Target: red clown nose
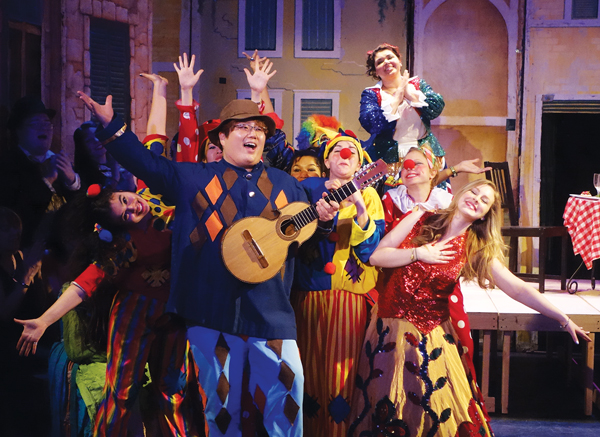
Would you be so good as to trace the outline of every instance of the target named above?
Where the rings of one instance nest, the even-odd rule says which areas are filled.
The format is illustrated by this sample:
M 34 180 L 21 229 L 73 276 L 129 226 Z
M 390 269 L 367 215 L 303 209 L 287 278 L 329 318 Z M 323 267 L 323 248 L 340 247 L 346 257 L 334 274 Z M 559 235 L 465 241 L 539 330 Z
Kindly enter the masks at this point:
M 340 157 L 343 159 L 347 159 L 351 157 L 352 155 L 352 153 L 350 149 L 349 148 L 345 148 L 340 151 Z
M 415 168 L 415 164 L 414 160 L 410 159 L 406 159 L 403 164 L 403 168 L 407 170 L 411 170 L 411 169 Z

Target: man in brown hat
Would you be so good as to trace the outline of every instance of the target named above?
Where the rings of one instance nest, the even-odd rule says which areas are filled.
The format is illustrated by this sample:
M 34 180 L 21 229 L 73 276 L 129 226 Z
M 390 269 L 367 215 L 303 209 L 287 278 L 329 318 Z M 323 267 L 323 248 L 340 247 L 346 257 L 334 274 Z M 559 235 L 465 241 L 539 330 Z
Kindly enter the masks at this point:
M 119 115 L 113 118 L 112 97 L 108 96 L 106 105 L 100 105 L 81 92 L 80 97 L 106 128 L 96 134 L 116 160 L 146 183 L 152 191 L 158 192 L 176 205 L 177 213 L 172 243 L 172 286 L 168 308 L 186 319 L 189 337 L 199 369 L 199 380 L 207 395 L 206 416 L 212 436 L 240 436 L 243 428 L 280 436 L 302 436 L 303 373 L 296 343 L 295 318 L 289 299 L 294 267 L 293 256 L 289 256 L 281 273 L 260 284 L 250 284 L 239 281 L 226 269 L 221 256 L 221 240 L 225 231 L 234 221 L 251 216 L 272 216 L 273 211 L 295 201 L 306 201 L 305 193 L 296 180 L 282 171 L 264 166 L 261 159 L 265 141 L 276 130 L 272 118 L 260 114 L 257 104 L 247 100 L 234 100 L 225 107 L 220 115 L 221 123 L 208 133 L 210 140 L 223 148 L 223 160 L 211 163 L 175 163 L 149 152 L 126 127 Z M 339 206 L 321 201 L 316 205 L 321 222 L 330 222 Z
M 10 148 L 3 157 L 0 166 L 0 205 L 11 208 L 19 214 L 23 224 L 23 245 L 26 247 L 32 244 L 34 233 L 45 213 L 59 208 L 72 193 L 80 188 L 79 176 L 74 172 L 71 162 L 64 152 L 55 154 L 50 150 L 53 130 L 52 119 L 57 111 L 48 109 L 39 97 L 27 96 L 20 99 L 15 103 L 8 122 L 8 127 L 16 139 L 15 147 Z

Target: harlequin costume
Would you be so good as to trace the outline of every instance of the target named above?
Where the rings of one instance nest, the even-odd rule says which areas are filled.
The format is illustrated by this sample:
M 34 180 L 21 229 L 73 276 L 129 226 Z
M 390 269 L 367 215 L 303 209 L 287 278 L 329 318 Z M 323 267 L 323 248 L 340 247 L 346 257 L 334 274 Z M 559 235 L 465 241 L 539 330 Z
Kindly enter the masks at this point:
M 289 257 L 281 274 L 259 284 L 249 284 L 239 281 L 226 269 L 221 254 L 221 239 L 225 230 L 237 219 L 253 216 L 274 216 L 273 210 L 294 201 L 306 201 L 306 195 L 295 179 L 276 169 L 266 169 L 261 161 L 250 171 L 234 166 L 223 160 L 211 163 L 175 163 L 147 151 L 132 133 L 123 129 L 124 122 L 117 116 L 99 135 L 100 141 L 115 137 L 106 147 L 119 163 L 142 179 L 154 190 L 161 193 L 176 205 L 177 217 L 173 231 L 171 268 L 172 284 L 167 310 L 174 311 L 186 320 L 189 337 L 199 369 L 199 381 L 207 395 L 206 415 L 211 435 L 240 435 L 241 428 L 264 427 L 269 435 L 287 435 L 300 436 L 302 432 L 302 415 L 303 373 L 295 340 L 296 332 L 293 310 L 289 301 L 289 292 L 293 275 L 293 257 Z M 249 369 L 247 380 L 243 378 L 244 367 Z
M 430 436 L 487 435 L 492 435 L 468 369 L 461 360 L 462 350 L 451 322 L 448 304 L 464 264 L 466 232 L 449 241 L 452 250 L 457 251 L 455 258 L 447 264 L 429 264 L 418 261 L 395 269 L 380 294 L 378 303 L 372 314 L 360 359 L 352 412 L 353 421 L 348 436 L 372 436 L 394 432 L 399 435 Z M 418 233 L 425 219 L 432 214 L 426 213 L 409 233 L 399 248 L 413 248 L 411 241 Z
M 152 217 L 146 229 L 129 229 L 126 234 L 126 245 L 109 265 L 91 264 L 73 283 L 91 297 L 101 280 L 110 277 L 118 291 L 115 297 L 110 311 L 107 355 L 106 378 L 102 399 L 96 415 L 94 430 L 95 436 L 125 435 L 133 403 L 143 383 L 145 367 L 148 363 L 156 394 L 155 398 L 158 405 L 157 420 L 163 435 L 192 436 L 203 435 L 204 429 L 196 429 L 194 409 L 198 408 L 192 395 L 186 396 L 188 384 L 195 373 L 184 326 L 165 313 L 170 287 L 170 267 L 171 227 L 174 216 L 174 206 L 165 204 L 160 196 L 154 195 L 145 187 L 138 190 L 138 194 L 148 201 Z M 163 153 L 166 138 L 154 135 L 146 138 L 146 147 L 158 153 Z
M 342 203 L 336 215 L 330 232 L 321 230 L 301 246 L 296 263 L 296 273 L 292 296 L 298 330 L 298 342 L 305 374 L 305 435 L 329 437 L 346 435 L 349 422 L 350 404 L 358 360 L 367 321 L 367 293 L 374 288 L 377 278 L 377 270 L 368 264 L 369 257 L 378 245 L 384 229 L 383 212 L 379 196 L 370 186 L 361 192 L 370 218 L 363 230 L 356 222 L 356 205 Z M 313 204 L 326 192 L 325 179 L 312 177 L 302 182 Z
M 382 90 L 382 81 L 378 82 L 375 86 L 366 88 L 361 95 L 359 120 L 362 127 L 372 135 L 364 144 L 365 149 L 374 161 L 381 158 L 389 164 L 400 162 L 409 149 L 425 142 L 429 143 L 435 155 L 443 159 L 445 152 L 431 130 L 431 121 L 440 115 L 445 105 L 443 98 L 440 94 L 434 92 L 430 85 L 417 77 L 412 77 L 407 86 L 412 86 L 419 96 L 419 101 L 411 102 L 405 99 L 396 112 L 392 114 L 392 108 L 390 102 L 392 96 Z M 397 186 L 399 181 L 388 178 L 387 184 Z

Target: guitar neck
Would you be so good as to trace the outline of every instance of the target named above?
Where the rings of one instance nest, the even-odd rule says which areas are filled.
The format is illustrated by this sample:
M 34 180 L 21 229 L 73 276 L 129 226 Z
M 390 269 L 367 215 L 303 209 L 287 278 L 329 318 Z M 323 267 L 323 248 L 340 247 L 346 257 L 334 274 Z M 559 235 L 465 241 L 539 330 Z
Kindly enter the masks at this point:
M 319 217 L 314 204 L 313 204 L 290 218 L 298 230 L 301 228 L 315 220 Z M 333 201 L 340 203 L 358 190 L 353 181 L 350 181 L 324 198 L 328 202 Z

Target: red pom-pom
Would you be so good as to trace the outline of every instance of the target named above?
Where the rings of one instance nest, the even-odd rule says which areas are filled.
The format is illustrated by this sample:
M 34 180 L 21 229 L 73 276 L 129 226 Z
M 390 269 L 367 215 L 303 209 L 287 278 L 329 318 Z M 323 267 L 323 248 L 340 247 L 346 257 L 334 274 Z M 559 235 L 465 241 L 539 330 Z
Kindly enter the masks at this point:
M 415 164 L 414 160 L 410 159 L 406 159 L 403 163 L 403 168 L 409 170 L 415 168 Z
M 93 184 L 89 186 L 86 193 L 87 197 L 95 197 L 99 195 L 101 191 L 101 186 L 98 184 Z
M 345 132 L 346 136 L 347 136 L 357 139 L 357 137 L 355 133 L 351 130 L 345 130 Z
M 332 275 L 335 273 L 336 269 L 335 263 L 329 262 L 324 266 L 324 272 L 330 275 Z
M 336 232 L 331 232 L 328 237 L 328 240 L 332 242 L 336 242 L 339 241 L 339 234 Z
M 352 153 L 350 149 L 349 148 L 345 148 L 340 151 L 340 157 L 343 159 L 349 159 L 352 155 Z

